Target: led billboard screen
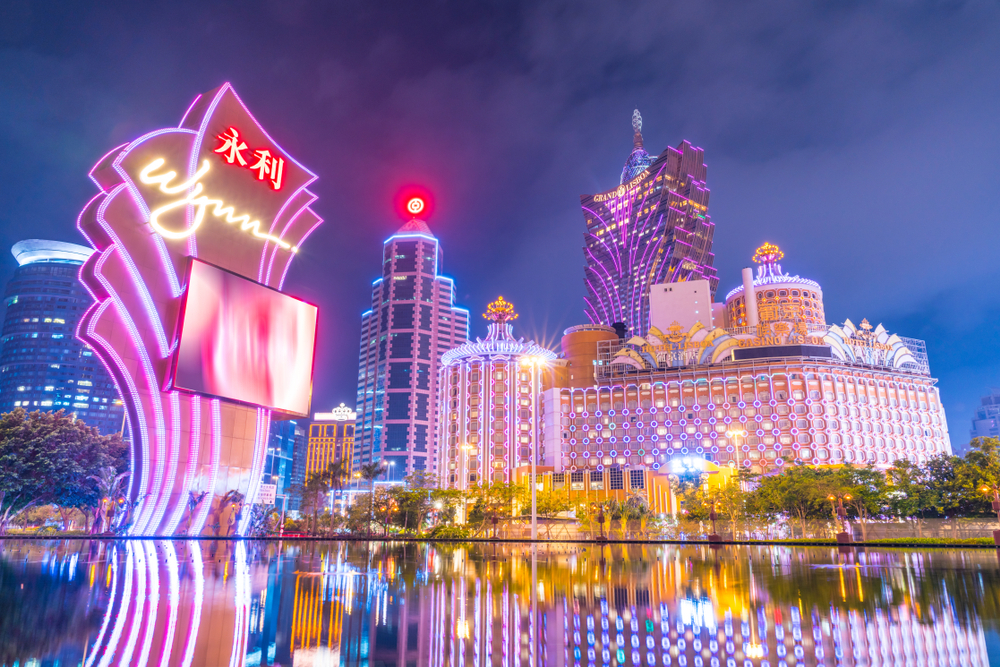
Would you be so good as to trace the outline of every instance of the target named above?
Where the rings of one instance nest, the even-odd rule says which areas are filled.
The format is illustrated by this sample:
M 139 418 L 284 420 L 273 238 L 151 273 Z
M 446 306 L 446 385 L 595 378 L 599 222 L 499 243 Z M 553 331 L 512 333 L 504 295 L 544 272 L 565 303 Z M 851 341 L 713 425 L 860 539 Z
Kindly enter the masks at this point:
M 173 379 L 173 388 L 255 405 L 295 415 L 308 416 L 317 318 L 317 307 L 203 262 L 192 259 Z

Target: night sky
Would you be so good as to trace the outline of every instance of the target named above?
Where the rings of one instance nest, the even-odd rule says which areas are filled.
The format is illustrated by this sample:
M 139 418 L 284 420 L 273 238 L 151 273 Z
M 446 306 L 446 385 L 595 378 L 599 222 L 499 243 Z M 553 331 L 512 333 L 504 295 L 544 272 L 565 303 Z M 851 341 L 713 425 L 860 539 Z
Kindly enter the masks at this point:
M 632 145 L 631 113 L 641 109 L 646 150 L 654 154 L 685 139 L 705 149 L 721 298 L 734 286 L 757 245 L 769 240 L 785 250 L 784 269 L 822 283 L 828 322 L 868 319 L 903 335 L 926 339 L 956 448 L 967 442 L 972 412 L 989 385 L 1000 385 L 1000 266 L 1000 6 L 992 2 L 608 2 L 311 2 L 304 0 L 229 3 L 71 3 L 2 1 L 0 12 L 0 279 L 7 281 L 15 263 L 5 249 L 25 237 L 82 242 L 73 222 L 95 190 L 85 174 L 107 150 L 148 131 L 177 124 L 193 97 L 229 80 L 262 124 L 288 152 L 319 175 L 314 208 L 326 221 L 303 247 L 285 285 L 287 291 L 321 306 L 313 410 L 354 403 L 361 313 L 369 307 L 371 281 L 379 275 L 381 242 L 402 224 L 392 200 L 401 187 L 417 183 L 434 192 L 436 210 L 427 222 L 443 244 L 445 273 L 456 279 L 459 303 L 473 312 L 472 335 L 484 335 L 483 306 L 501 293 L 522 313 L 514 332 L 556 344 L 563 328 L 584 321 L 581 195 L 615 187 Z

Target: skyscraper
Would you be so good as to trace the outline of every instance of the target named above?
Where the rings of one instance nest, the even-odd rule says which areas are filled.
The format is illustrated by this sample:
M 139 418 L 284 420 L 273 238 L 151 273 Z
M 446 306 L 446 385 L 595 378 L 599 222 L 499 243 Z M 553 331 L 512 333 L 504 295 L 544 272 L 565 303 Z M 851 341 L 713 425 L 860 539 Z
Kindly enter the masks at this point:
M 585 279 L 587 289 L 585 313 L 593 324 L 611 325 L 622 321 L 632 333 L 640 335 L 649 328 L 649 294 L 651 285 L 697 279 L 708 279 L 713 296 L 718 285 L 716 271 L 713 267 L 714 255 L 711 251 L 714 226 L 707 214 L 709 194 L 706 184 L 707 171 L 701 150 L 684 141 L 675 149 L 669 147 L 655 159 L 644 150 L 641 132 L 641 117 L 637 109 L 633 115 L 634 147 L 625 164 L 618 187 L 602 193 L 581 196 L 581 204 L 587 227 L 584 250 L 586 260 Z
M 78 320 L 92 303 L 92 298 L 78 280 L 79 268 L 94 250 L 71 243 L 32 239 L 16 243 L 11 250 L 19 266 L 7 285 L 4 297 L 6 309 L 0 353 L 0 413 L 21 407 L 29 411 L 55 411 L 63 409 L 107 435 L 122 430 L 124 410 L 115 384 L 91 349 L 75 337 Z
M 454 306 L 454 281 L 439 274 L 442 253 L 438 243 L 425 222 L 414 218 L 384 242 L 382 276 L 373 283 L 372 308 L 363 315 L 360 347 L 354 457 L 354 468 L 381 459 L 389 468 L 388 479 L 399 481 L 416 470 L 434 470 L 435 426 L 437 422 L 436 401 L 439 363 L 443 352 L 468 341 L 468 311 Z

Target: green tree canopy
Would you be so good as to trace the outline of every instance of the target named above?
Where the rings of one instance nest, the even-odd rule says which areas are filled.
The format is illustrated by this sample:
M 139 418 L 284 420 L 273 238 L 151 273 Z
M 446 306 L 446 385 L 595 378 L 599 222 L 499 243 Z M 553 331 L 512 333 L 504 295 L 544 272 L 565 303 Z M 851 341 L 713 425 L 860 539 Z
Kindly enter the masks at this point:
M 93 508 L 101 499 L 97 483 L 93 478 L 99 476 L 102 468 L 111 467 L 120 472 L 128 468 L 128 450 L 118 434 L 103 437 L 96 429 L 66 415 L 64 411 L 27 413 L 22 407 L 0 416 L 0 531 L 19 511 L 38 503 L 49 503 L 66 508 Z

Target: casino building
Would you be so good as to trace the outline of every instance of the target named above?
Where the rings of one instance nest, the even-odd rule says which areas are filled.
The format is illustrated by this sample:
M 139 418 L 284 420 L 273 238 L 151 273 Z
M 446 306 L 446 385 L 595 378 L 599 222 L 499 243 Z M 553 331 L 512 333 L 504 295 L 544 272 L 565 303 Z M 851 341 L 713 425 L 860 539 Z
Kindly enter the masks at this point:
M 90 248 L 63 242 L 32 239 L 16 243 L 11 249 L 19 267 L 7 285 L 4 297 L 6 309 L 0 353 L 0 412 L 8 412 L 19 406 L 30 412 L 65 410 L 106 435 L 123 431 L 124 410 L 116 386 L 90 347 L 75 336 L 78 321 L 93 300 L 78 279 L 81 264 L 94 252 Z
M 438 369 L 442 353 L 468 341 L 468 312 L 454 305 L 454 285 L 452 280 L 439 274 L 442 253 L 437 240 L 425 222 L 414 217 L 384 242 L 382 275 L 372 283 L 372 308 L 363 314 L 359 359 L 357 406 L 353 468 L 379 459 L 388 466 L 388 481 L 401 481 L 415 470 L 434 470 L 433 449 L 437 419 Z
M 847 463 L 887 467 L 899 458 L 921 463 L 936 455 L 952 453 L 947 422 L 922 341 L 900 337 L 868 322 L 826 325 L 820 286 L 814 281 L 782 273 L 779 249 L 768 244 L 757 251 L 758 274 L 728 294 L 717 325 L 651 327 L 644 336 L 620 336 L 613 328 L 587 325 L 566 330 L 562 343 L 566 372 L 555 377 L 560 381 L 546 391 L 545 409 L 559 411 L 558 428 L 546 430 L 544 447 L 557 472 L 581 472 L 611 469 L 676 472 L 679 468 L 748 467 L 765 474 L 789 464 L 835 465 Z M 754 308 L 747 309 L 746 295 L 752 292 Z M 658 313 L 657 319 L 670 319 L 671 313 Z M 689 314 L 676 312 L 675 320 Z
M 685 141 L 676 148 L 668 148 L 655 159 L 644 150 L 641 129 L 641 117 L 637 109 L 633 115 L 634 147 L 623 170 L 619 186 L 606 192 L 580 197 L 586 228 L 584 239 L 586 297 L 585 312 L 591 323 L 605 325 L 624 323 L 629 332 L 640 334 L 649 330 L 649 293 L 652 285 L 700 279 L 707 280 L 713 296 L 718 285 L 712 250 L 714 225 L 708 215 L 709 191 L 706 185 L 707 171 L 702 150 Z
M 516 468 L 530 465 L 532 452 L 538 450 L 536 465 L 549 466 L 553 464 L 551 453 L 537 445 L 536 432 L 541 432 L 542 424 L 536 424 L 536 416 L 545 411 L 535 403 L 543 379 L 528 362 L 547 364 L 556 361 L 555 353 L 534 343 L 514 338 L 511 322 L 517 317 L 512 305 L 501 297 L 489 305 L 485 318 L 490 321 L 488 337 L 463 344 L 445 353 L 442 358 L 438 401 L 440 416 L 438 451 L 438 478 L 443 488 L 467 489 L 470 485 L 518 481 L 512 476 Z

